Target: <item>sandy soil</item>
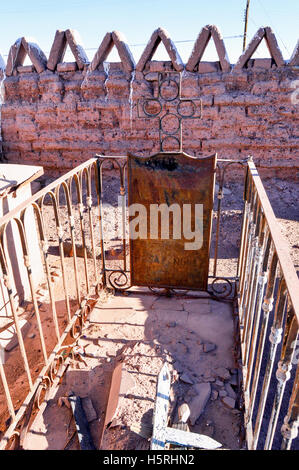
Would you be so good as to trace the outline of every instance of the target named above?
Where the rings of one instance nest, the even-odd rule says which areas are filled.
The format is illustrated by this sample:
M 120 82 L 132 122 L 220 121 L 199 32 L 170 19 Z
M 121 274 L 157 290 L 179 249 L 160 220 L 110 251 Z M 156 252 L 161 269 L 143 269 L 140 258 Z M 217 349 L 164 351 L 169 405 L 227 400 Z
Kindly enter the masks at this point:
M 168 362 L 172 377 L 170 418 L 175 421 L 177 405 L 188 402 L 192 413 L 197 413 L 198 409 L 194 400 L 196 396 L 196 384 L 203 383 L 210 384 L 211 394 L 207 404 L 191 429 L 214 438 L 226 448 L 237 449 L 240 445 L 239 437 L 241 418 L 241 414 L 236 407 L 230 408 L 225 403 L 224 398 L 228 396 L 227 390 L 234 395 L 238 391 L 236 371 L 233 359 L 232 313 L 230 304 L 207 299 L 197 299 L 193 297 L 172 298 L 160 297 L 137 292 L 124 296 L 111 297 L 106 303 L 98 304 L 91 313 L 90 322 L 78 344 L 85 350 L 83 358 L 86 363 L 73 364 L 68 370 L 55 398 L 48 406 L 45 412 L 40 414 L 36 420 L 27 439 L 26 449 L 62 449 L 69 438 L 64 425 L 70 421 L 70 409 L 57 407 L 58 396 L 67 396 L 72 392 L 82 397 L 87 396 L 91 398 L 97 417 L 89 424 L 94 441 L 98 448 L 104 417 L 107 397 L 112 371 L 118 362 L 122 361 L 125 370 L 129 376 L 126 380 L 126 390 L 120 394 L 118 407 L 109 427 L 104 434 L 101 449 L 149 449 L 149 441 L 140 437 L 130 430 L 131 426 L 144 423 L 150 426 L 155 398 L 157 376 L 164 362 Z M 206 343 L 215 345 L 215 349 L 208 352 L 203 352 Z M 69 448 L 79 448 L 75 439 Z

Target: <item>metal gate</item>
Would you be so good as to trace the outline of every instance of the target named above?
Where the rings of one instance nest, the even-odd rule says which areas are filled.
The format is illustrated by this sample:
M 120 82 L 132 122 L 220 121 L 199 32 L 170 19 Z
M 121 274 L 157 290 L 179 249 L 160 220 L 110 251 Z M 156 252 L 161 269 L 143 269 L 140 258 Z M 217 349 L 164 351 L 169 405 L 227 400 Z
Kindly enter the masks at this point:
M 209 265 L 209 258 L 216 164 L 216 155 L 200 158 L 192 157 L 182 152 L 178 153 L 166 153 L 162 152 L 148 158 L 129 155 L 128 160 L 128 180 L 130 252 L 131 278 L 132 285 L 140 286 L 196 289 L 203 290 L 207 289 Z

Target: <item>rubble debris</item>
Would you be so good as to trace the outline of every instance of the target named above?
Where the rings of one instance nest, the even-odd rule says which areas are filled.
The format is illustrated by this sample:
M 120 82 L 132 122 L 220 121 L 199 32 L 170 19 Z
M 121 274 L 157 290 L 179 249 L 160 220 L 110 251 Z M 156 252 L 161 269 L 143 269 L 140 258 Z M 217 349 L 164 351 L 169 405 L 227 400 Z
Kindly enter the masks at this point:
M 215 374 L 221 379 L 225 380 L 229 380 L 231 376 L 229 370 L 223 367 L 219 367 L 215 369 Z
M 187 423 L 188 419 L 190 415 L 190 409 L 188 405 L 189 404 L 184 403 L 183 404 L 179 406 L 178 411 L 178 418 L 179 422 L 186 423 Z
M 181 375 L 180 376 L 180 380 L 185 383 L 193 385 L 194 383 L 194 381 L 187 372 L 185 372 Z
M 88 423 L 89 423 L 97 419 L 97 414 L 94 408 L 92 401 L 89 397 L 82 397 L 81 400 L 82 404 Z
M 194 398 L 192 398 L 189 404 L 190 410 L 190 422 L 193 426 L 197 420 L 202 414 L 209 399 L 211 394 L 211 386 L 209 382 L 207 383 L 195 384 L 193 388 L 197 394 Z
M 221 389 L 224 385 L 224 383 L 218 379 L 214 382 L 213 386 L 214 385 L 216 388 L 217 389 Z
M 156 397 L 153 422 L 153 433 L 151 441 L 151 449 L 154 450 L 165 449 L 165 444 L 169 444 L 173 446 L 202 448 L 207 449 L 215 449 L 221 447 L 221 444 L 208 436 L 191 432 L 188 432 L 188 425 L 183 421 L 188 418 L 189 412 L 189 408 L 187 404 L 183 404 L 179 410 L 179 421 L 177 427 L 167 427 L 168 418 L 170 391 L 170 387 L 171 379 L 167 364 L 165 362 L 158 377 Z
M 128 396 L 128 392 L 135 386 L 135 382 L 130 374 L 126 370 L 122 362 L 119 362 L 114 369 L 112 375 L 108 400 L 106 410 L 104 423 L 101 437 L 100 438 L 100 448 L 101 448 L 105 431 L 105 430 L 117 415 L 117 413 L 120 407 L 120 402 L 123 397 Z
M 203 346 L 203 351 L 206 353 L 210 352 L 215 350 L 217 346 L 215 345 L 217 344 L 211 343 L 204 343 Z
M 234 386 L 237 386 L 238 384 L 238 378 L 237 374 L 233 374 L 229 380 L 229 383 Z
M 236 399 L 237 395 L 235 391 L 233 389 L 229 383 L 226 383 L 225 385 L 225 389 L 229 397 L 233 398 L 231 399 Z
M 223 396 L 221 400 L 223 404 L 227 407 L 231 409 L 234 409 L 235 407 L 235 400 L 232 398 L 228 396 L 225 396 L 224 398 Z

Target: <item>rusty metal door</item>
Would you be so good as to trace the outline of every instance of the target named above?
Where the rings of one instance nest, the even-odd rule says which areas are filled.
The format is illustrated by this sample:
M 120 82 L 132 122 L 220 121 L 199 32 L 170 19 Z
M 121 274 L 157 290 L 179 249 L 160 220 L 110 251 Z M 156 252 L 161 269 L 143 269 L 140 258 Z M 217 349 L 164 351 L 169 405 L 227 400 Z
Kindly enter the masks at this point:
M 217 156 L 213 155 L 208 157 L 196 158 L 183 153 L 163 152 L 150 157 L 137 157 L 132 155 L 128 155 L 128 187 L 129 207 L 140 208 L 143 218 L 139 215 L 139 223 L 144 225 L 142 233 L 136 239 L 136 212 L 130 214 L 130 247 L 131 285 L 155 287 L 184 288 L 206 290 L 207 286 L 209 266 L 209 258 L 215 178 Z M 199 219 L 196 213 L 197 209 L 200 214 L 202 226 L 202 239 L 193 250 L 190 235 Z M 186 229 L 186 220 L 189 213 L 189 230 L 187 238 Z M 158 226 L 153 229 L 153 221 L 157 222 Z M 162 228 L 162 214 L 164 210 L 164 216 Z M 165 220 L 169 225 L 165 227 Z M 140 206 L 131 206 L 136 204 Z

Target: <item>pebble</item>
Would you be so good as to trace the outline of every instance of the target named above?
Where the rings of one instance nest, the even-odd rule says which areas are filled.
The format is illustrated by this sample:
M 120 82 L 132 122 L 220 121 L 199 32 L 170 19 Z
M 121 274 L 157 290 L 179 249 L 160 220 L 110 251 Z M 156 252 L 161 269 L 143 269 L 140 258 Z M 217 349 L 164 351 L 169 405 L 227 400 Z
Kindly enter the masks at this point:
M 218 389 L 222 388 L 224 385 L 224 383 L 218 379 L 214 382 L 214 386 Z
M 177 361 L 175 362 L 174 362 L 173 366 L 176 371 L 180 373 L 183 372 L 183 368 L 182 364 Z
M 229 383 L 226 383 L 225 385 L 225 389 L 229 397 L 230 397 L 235 400 L 237 396 L 235 391 L 233 389 Z
M 230 384 L 236 386 L 238 385 L 238 378 L 236 374 L 233 374 L 229 381 Z
M 55 270 L 50 272 L 51 276 L 57 277 L 61 277 L 61 273 L 58 271 Z
M 231 409 L 234 409 L 235 407 L 235 400 L 228 396 L 224 397 L 223 396 L 222 400 L 221 400 L 224 405 Z
M 180 376 L 180 380 L 185 383 L 190 384 L 192 384 L 193 386 L 194 382 L 193 380 L 188 373 L 185 372 Z
M 169 327 L 173 327 L 171 328 L 176 327 L 176 325 L 177 325 L 175 321 L 171 322 L 168 322 L 167 325 Z
M 203 384 L 198 384 L 194 385 L 193 389 L 197 392 L 197 395 L 191 400 L 189 404 L 190 412 L 190 421 L 191 425 L 194 425 L 197 420 L 201 415 L 202 414 L 209 399 L 211 394 L 211 387 L 209 383 L 201 383 Z
M 229 370 L 223 367 L 220 367 L 215 369 L 215 374 L 221 379 L 225 380 L 229 380 L 231 376 Z
M 206 353 L 213 351 L 216 349 L 216 345 L 213 343 L 204 343 L 203 347 L 203 351 Z
M 212 383 L 215 382 L 215 378 L 210 376 L 209 377 L 205 377 L 204 380 L 204 382 L 208 382 Z

